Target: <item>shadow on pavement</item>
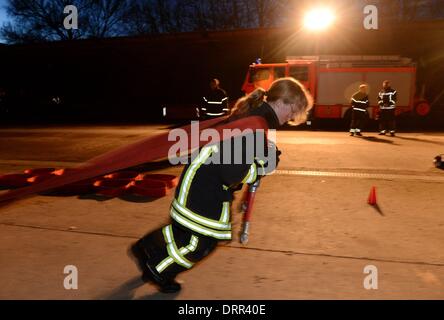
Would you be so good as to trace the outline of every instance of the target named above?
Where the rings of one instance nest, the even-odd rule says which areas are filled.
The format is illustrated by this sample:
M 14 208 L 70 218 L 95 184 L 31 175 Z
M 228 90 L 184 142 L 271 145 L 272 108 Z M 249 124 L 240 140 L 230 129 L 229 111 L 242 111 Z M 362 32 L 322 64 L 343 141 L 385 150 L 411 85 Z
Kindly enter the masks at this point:
M 378 204 L 376 204 L 374 205 L 371 206 L 382 216 L 386 216 L 385 215 L 382 210 Z
M 170 163 L 169 158 L 165 160 L 152 162 L 146 163 L 136 166 L 127 169 L 129 170 L 133 170 L 141 172 L 153 171 L 158 170 L 171 168 L 175 166 Z
M 78 195 L 77 199 L 84 200 L 94 200 L 100 202 L 107 201 L 116 198 L 118 198 L 125 201 L 137 203 L 147 203 L 152 202 L 160 198 L 141 196 L 140 196 L 132 194 L 125 194 L 117 197 L 113 197 L 104 195 L 94 194 L 86 194 L 82 195 Z
M 112 199 L 112 197 L 104 196 L 105 195 L 89 194 L 85 194 L 81 195 L 78 195 L 77 199 L 87 200 L 91 200 L 102 201 L 106 201 Z
M 143 296 L 136 299 L 134 300 L 175 300 L 176 298 L 179 294 L 179 292 L 174 293 L 170 293 L 166 294 L 166 293 L 157 292 L 152 294 Z
M 148 197 L 135 195 L 136 194 L 125 194 L 121 196 L 120 195 L 119 199 L 130 202 L 141 203 L 147 203 L 152 202 L 159 199 L 159 198 Z
M 419 142 L 432 144 L 439 145 L 444 145 L 444 142 L 434 141 L 421 139 L 415 138 L 404 137 L 402 136 L 396 135 L 395 138 L 396 138 L 409 141 L 415 141 Z
M 379 137 L 367 136 L 362 136 L 361 139 L 371 142 L 382 143 L 384 143 L 396 145 L 397 144 L 392 141 L 392 140 L 377 138 Z
M 124 283 L 120 286 L 112 291 L 110 294 L 103 297 L 99 297 L 100 300 L 131 300 L 134 298 L 135 290 L 145 284 L 142 280 L 140 276 L 137 276 L 133 278 Z
M 97 298 L 100 300 L 174 300 L 178 296 L 179 292 L 172 294 L 167 294 L 159 292 L 155 292 L 155 293 L 136 298 L 134 297 L 136 289 L 137 289 L 146 283 L 142 281 L 140 276 L 137 276 L 122 284 L 122 285 L 115 289 L 109 294 L 103 297 Z

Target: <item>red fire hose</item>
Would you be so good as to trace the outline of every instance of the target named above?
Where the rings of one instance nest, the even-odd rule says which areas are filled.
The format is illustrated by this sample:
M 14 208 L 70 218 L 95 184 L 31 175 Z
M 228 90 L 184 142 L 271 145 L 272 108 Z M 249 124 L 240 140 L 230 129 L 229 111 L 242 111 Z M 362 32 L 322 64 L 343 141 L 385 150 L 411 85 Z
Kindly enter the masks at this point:
M 42 192 L 73 183 L 113 172 L 167 157 L 169 150 L 176 142 L 169 140 L 169 133 L 164 133 L 159 135 L 146 138 L 131 144 L 106 153 L 100 156 L 96 157 L 60 176 L 54 175 L 49 179 L 27 186 L 17 189 L 4 192 L 0 192 L 0 207 L 8 204 L 15 200 L 27 197 L 37 193 Z M 243 130 L 248 128 L 254 130 L 268 128 L 265 119 L 259 116 L 251 116 L 240 119 L 227 123 L 223 123 L 224 118 L 218 118 L 205 121 L 200 124 L 200 130 L 211 127 L 217 131 L 220 137 L 229 139 L 233 136 L 239 135 L 238 131 L 226 130 L 232 134 L 227 137 L 224 136 L 225 129 L 238 129 Z M 192 125 L 181 127 L 187 133 L 187 137 L 191 138 Z M 206 141 L 198 141 L 200 147 L 206 143 Z

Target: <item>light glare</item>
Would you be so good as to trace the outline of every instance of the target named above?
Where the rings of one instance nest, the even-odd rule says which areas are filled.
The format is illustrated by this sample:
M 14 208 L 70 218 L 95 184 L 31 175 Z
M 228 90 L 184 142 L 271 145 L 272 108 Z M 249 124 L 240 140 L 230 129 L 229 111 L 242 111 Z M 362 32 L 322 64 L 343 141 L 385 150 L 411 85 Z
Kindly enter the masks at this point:
M 304 20 L 304 25 L 306 29 L 318 31 L 319 30 L 323 30 L 329 27 L 333 22 L 335 18 L 333 12 L 330 10 L 326 8 L 317 8 L 319 9 L 314 9 L 306 13 Z

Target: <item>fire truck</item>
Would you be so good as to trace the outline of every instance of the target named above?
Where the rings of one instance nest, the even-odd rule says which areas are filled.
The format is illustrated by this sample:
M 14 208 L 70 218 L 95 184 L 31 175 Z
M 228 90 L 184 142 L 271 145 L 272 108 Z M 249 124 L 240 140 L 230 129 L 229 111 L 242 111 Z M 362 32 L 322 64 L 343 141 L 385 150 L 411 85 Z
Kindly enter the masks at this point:
M 423 99 L 424 91 L 423 87 L 420 95 L 417 94 L 416 85 L 416 64 L 409 58 L 398 56 L 303 56 L 299 57 L 288 57 L 284 63 L 251 64 L 241 90 L 247 94 L 259 86 L 267 91 L 273 81 L 282 77 L 292 77 L 300 81 L 310 92 L 314 96 L 315 104 L 310 118 L 314 120 L 319 119 L 348 119 L 351 115 L 350 101 L 351 97 L 358 89 L 360 84 L 367 83 L 370 106 L 368 110 L 370 118 L 375 119 L 379 110 L 377 100 L 378 94 L 384 80 L 389 80 L 392 86 L 397 92 L 398 99 L 396 110 L 396 115 L 407 114 L 412 114 L 424 117 L 431 111 L 430 103 Z

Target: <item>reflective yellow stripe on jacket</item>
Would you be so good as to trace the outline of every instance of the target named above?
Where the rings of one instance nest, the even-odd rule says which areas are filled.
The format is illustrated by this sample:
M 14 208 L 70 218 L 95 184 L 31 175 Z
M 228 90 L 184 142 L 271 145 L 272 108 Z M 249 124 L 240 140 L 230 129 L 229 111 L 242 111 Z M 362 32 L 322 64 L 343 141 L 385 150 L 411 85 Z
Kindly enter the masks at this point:
M 197 233 L 207 236 L 222 240 L 227 240 L 231 239 L 231 224 L 229 221 L 229 210 L 230 206 L 229 202 L 224 202 L 223 205 L 220 219 L 218 220 L 211 219 L 198 214 L 186 207 L 186 203 L 190 187 L 193 179 L 197 171 L 200 167 L 210 157 L 213 152 L 217 152 L 218 150 L 217 146 L 213 145 L 213 146 L 204 147 L 188 168 L 182 180 L 177 199 L 174 199 L 170 211 L 170 215 L 174 221 L 187 228 Z
M 245 178 L 242 181 L 243 184 L 248 183 L 254 183 L 252 182 L 256 181 L 257 175 L 257 167 L 255 163 L 253 163 L 250 167 L 249 171 Z

